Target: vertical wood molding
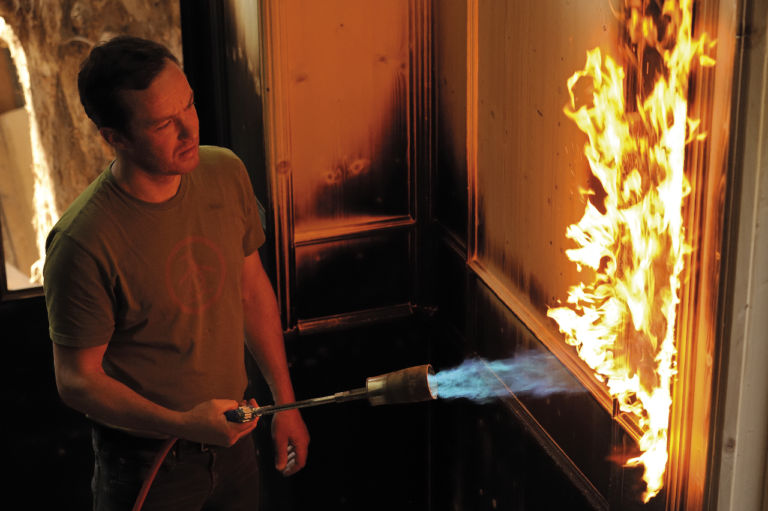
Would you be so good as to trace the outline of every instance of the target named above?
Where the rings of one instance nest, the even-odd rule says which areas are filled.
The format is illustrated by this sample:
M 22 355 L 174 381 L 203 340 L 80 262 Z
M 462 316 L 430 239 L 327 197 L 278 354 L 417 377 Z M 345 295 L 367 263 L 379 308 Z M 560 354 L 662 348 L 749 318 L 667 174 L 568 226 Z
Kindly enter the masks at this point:
M 466 147 L 468 190 L 468 211 L 469 217 L 467 223 L 468 228 L 467 239 L 467 262 L 469 263 L 475 260 L 477 256 L 477 231 L 478 227 L 477 186 L 478 124 L 478 73 L 479 39 L 479 0 L 467 0 L 467 106 Z
M 733 3 L 716 0 L 703 0 L 698 3 L 694 25 L 694 37 L 706 33 L 717 42 L 715 68 L 697 68 L 691 78 L 694 92 L 690 98 L 689 117 L 701 119 L 701 130 L 708 134 L 705 141 L 689 145 L 686 152 L 686 172 L 692 185 L 692 193 L 687 200 L 685 224 L 689 243 L 695 248 L 689 257 L 688 277 L 681 287 L 681 304 L 677 327 L 678 373 L 673 393 L 673 403 L 670 417 L 669 456 L 667 475 L 667 510 L 693 510 L 705 509 L 712 432 L 713 380 L 717 366 L 717 312 L 721 296 L 720 253 L 724 232 L 725 198 L 727 186 L 727 160 L 729 140 L 734 55 L 737 25 Z
M 291 134 L 286 81 L 288 76 L 285 37 L 286 27 L 284 5 L 280 0 L 263 0 L 261 4 L 261 28 L 263 36 L 262 55 L 262 82 L 264 89 L 265 144 L 270 198 L 274 208 L 275 249 L 277 296 L 281 309 L 284 329 L 289 330 L 294 326 L 291 299 L 295 261 L 293 244 L 294 224 L 291 154 Z
M 412 50 L 410 60 L 409 121 L 409 157 L 408 196 L 410 213 L 415 222 L 415 227 L 412 234 L 413 240 L 409 249 L 409 258 L 411 262 L 411 281 L 410 300 L 412 304 L 421 303 L 429 293 L 422 288 L 423 279 L 419 276 L 429 274 L 428 263 L 424 261 L 422 254 L 426 253 L 426 238 L 432 215 L 432 146 L 433 122 L 432 39 L 432 21 L 431 0 L 410 0 L 409 9 L 409 37 Z

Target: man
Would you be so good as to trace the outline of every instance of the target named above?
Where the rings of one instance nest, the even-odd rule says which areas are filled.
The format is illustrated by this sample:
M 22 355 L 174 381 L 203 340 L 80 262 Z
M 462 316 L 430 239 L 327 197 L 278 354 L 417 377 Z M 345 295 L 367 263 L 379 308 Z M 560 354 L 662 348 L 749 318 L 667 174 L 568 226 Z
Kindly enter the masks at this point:
M 198 146 L 198 123 L 193 93 L 175 57 L 162 45 L 131 37 L 120 37 L 95 47 L 82 66 L 77 80 L 82 104 L 103 137 L 114 149 L 117 157 L 71 205 L 49 235 L 44 276 L 57 386 L 64 402 L 94 419 L 94 509 L 128 509 L 133 503 L 155 453 L 167 438 L 179 438 L 157 475 L 143 509 L 255 509 L 257 471 L 251 433 L 257 423 L 228 423 L 223 412 L 238 407 L 246 388 L 243 338 L 269 385 L 276 403 L 293 402 L 277 302 L 256 250 L 264 241 L 257 204 L 241 161 L 227 149 Z M 277 469 L 290 476 L 305 465 L 309 436 L 298 411 L 277 413 L 272 423 Z

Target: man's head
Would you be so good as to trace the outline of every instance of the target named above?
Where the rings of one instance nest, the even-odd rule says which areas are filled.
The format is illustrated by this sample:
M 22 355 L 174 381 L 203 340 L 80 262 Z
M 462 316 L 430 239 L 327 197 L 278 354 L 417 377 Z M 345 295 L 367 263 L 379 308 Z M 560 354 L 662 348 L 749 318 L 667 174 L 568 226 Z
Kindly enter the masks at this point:
M 95 48 L 82 67 L 78 80 L 82 102 L 88 114 L 98 126 L 101 134 L 116 151 L 122 166 L 127 169 L 137 169 L 151 175 L 169 175 L 182 174 L 193 170 L 198 162 L 199 128 L 193 93 L 176 59 L 166 48 L 153 42 L 131 37 L 121 36 Z
M 95 46 L 81 67 L 78 77 L 78 88 L 81 102 L 89 118 L 100 128 L 110 128 L 125 133 L 130 117 L 130 113 L 122 101 L 121 92 L 127 90 L 144 90 L 160 72 L 168 61 L 179 64 L 175 56 L 163 45 L 147 40 L 129 36 L 120 36 Z

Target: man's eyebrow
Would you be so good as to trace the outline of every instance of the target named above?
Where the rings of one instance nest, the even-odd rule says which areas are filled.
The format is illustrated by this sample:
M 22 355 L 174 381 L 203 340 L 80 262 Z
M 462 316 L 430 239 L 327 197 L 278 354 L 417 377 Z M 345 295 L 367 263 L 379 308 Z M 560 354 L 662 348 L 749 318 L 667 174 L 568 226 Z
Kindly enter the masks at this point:
M 167 116 L 156 119 L 152 119 L 147 121 L 147 125 L 155 125 L 160 124 L 170 119 L 174 118 L 178 114 L 173 114 L 168 116 Z M 189 100 L 187 104 L 187 107 L 191 106 L 194 102 L 195 96 L 194 91 L 190 92 Z

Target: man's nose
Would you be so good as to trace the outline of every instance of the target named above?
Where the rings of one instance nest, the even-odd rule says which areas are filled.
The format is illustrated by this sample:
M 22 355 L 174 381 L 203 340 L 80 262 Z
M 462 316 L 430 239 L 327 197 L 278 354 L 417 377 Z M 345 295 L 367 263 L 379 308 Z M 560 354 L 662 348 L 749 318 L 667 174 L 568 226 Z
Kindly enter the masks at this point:
M 198 119 L 196 113 L 189 113 L 191 114 L 183 117 L 179 120 L 179 132 L 178 137 L 183 140 L 197 137 L 198 127 Z

